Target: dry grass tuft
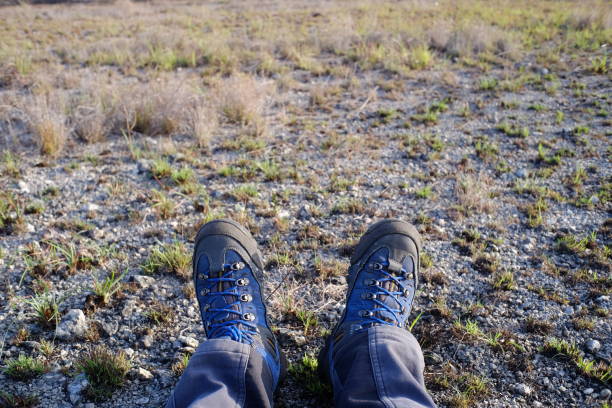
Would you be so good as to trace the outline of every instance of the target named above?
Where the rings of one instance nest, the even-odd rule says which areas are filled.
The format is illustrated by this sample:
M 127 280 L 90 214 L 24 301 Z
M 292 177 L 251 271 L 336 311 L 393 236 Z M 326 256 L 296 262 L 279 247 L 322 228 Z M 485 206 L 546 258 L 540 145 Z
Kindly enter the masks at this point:
M 178 132 L 186 116 L 185 103 L 190 97 L 182 83 L 177 81 L 161 81 L 154 84 L 138 85 L 126 87 L 119 97 L 118 106 L 118 114 L 119 128 L 129 133 L 134 132 L 152 136 L 169 135 Z
M 488 213 L 492 212 L 498 207 L 494 199 L 491 195 L 491 190 L 492 180 L 483 174 L 477 177 L 467 175 L 456 179 L 456 191 L 457 199 L 463 208 L 470 211 L 478 211 Z
M 263 85 L 258 83 L 256 79 L 249 75 L 245 74 L 237 74 L 230 77 L 219 80 L 214 84 L 214 89 L 213 93 L 218 106 L 219 113 L 223 115 L 229 122 L 242 125 L 250 129 L 252 134 L 256 136 L 261 136 L 265 134 L 266 128 L 266 121 L 263 115 L 266 104 L 266 100 L 270 90 Z
M 452 23 L 448 21 L 441 21 L 434 26 L 428 33 L 430 46 L 451 56 L 456 57 L 468 57 L 486 52 L 503 55 L 510 58 L 517 58 L 519 49 L 518 44 L 510 34 L 494 26 L 481 24 L 477 25 L 470 24 L 463 26 L 456 26 Z
M 24 105 L 22 108 L 26 115 L 29 130 L 33 133 L 39 145 L 42 154 L 55 157 L 62 151 L 69 135 L 69 130 L 67 126 L 67 120 L 64 110 L 65 105 L 63 95 L 58 92 L 37 95 L 23 100 Z
M 189 113 L 188 126 L 188 131 L 196 140 L 199 147 L 208 149 L 213 135 L 219 124 L 218 112 L 209 105 L 202 102 L 192 107 Z

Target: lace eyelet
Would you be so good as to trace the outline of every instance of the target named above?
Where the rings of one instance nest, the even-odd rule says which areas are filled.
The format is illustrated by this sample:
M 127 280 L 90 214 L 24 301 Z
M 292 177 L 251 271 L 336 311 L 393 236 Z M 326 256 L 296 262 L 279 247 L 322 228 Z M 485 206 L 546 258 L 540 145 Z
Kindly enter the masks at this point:
M 201 273 L 199 274 L 198 275 L 198 279 L 203 280 L 204 280 L 208 279 L 208 275 Z
M 361 297 L 366 300 L 372 300 L 377 298 L 377 295 L 375 293 L 367 292 L 368 293 L 363 293 Z
M 253 321 L 255 320 L 255 316 L 251 313 L 246 313 L 242 316 L 244 320 L 249 321 Z
M 366 310 L 361 310 L 359 313 L 361 317 L 369 317 L 373 316 L 373 312 Z
M 246 286 L 250 283 L 249 282 L 248 278 L 241 278 L 237 280 L 236 283 L 237 286 Z
M 407 289 L 406 288 L 403 292 L 403 295 L 407 297 L 410 296 L 410 291 Z
M 209 289 L 205 288 L 200 290 L 200 295 L 202 296 L 204 296 L 208 295 L 209 291 Z
M 372 266 L 373 269 L 376 270 L 381 270 L 383 269 L 383 265 L 379 263 L 374 263 Z
M 248 302 L 252 301 L 252 296 L 249 294 L 241 294 L 240 296 L 240 300 L 243 302 Z
M 236 263 L 231 264 L 230 269 L 236 271 L 236 270 L 240 270 L 244 268 L 244 263 L 240 262 L 236 262 Z
M 364 283 L 369 286 L 380 286 L 380 284 L 377 280 L 373 279 L 367 279 Z

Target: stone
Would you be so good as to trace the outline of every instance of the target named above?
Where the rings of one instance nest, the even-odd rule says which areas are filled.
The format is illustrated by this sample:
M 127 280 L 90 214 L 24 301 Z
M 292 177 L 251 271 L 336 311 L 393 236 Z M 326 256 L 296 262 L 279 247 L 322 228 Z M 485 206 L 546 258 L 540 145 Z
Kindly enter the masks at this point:
M 303 220 L 308 219 L 311 217 L 311 214 L 308 208 L 309 207 L 305 205 L 300 208 L 298 212 L 298 218 Z
M 199 341 L 196 339 L 192 337 L 184 336 L 179 336 L 178 339 L 181 343 L 185 345 L 190 347 L 197 348 L 199 344 Z
M 99 320 L 98 322 L 104 334 L 108 337 L 110 337 L 117 333 L 119 327 L 119 323 L 115 320 L 110 321 L 108 322 Z
M 144 335 L 141 340 L 142 344 L 145 348 L 150 348 L 153 344 L 154 340 L 153 336 L 149 335 Z
M 134 281 L 139 288 L 145 289 L 154 284 L 156 279 L 150 276 L 140 275 L 135 275 L 137 276 L 133 276 L 132 280 Z
M 585 345 L 586 347 L 591 353 L 595 353 L 601 349 L 601 343 L 597 340 L 593 339 L 589 339 L 586 343 Z
M 62 318 L 56 330 L 56 336 L 61 339 L 65 340 L 77 337 L 83 337 L 85 334 L 88 328 L 87 320 L 82 310 L 78 309 L 70 309 Z
M 583 392 L 585 395 L 589 395 L 593 393 L 594 391 L 594 389 L 592 388 L 587 388 L 583 390 Z
M 144 405 L 149 403 L 149 398 L 147 397 L 143 397 L 136 400 L 135 403 L 139 405 Z
M 23 180 L 19 180 L 17 183 L 17 185 L 19 189 L 22 193 L 29 194 L 30 192 L 30 190 L 27 184 Z
M 143 380 L 151 380 L 154 376 L 151 372 L 145 369 L 146 368 L 139 367 L 137 371 L 137 377 Z
M 82 393 L 84 389 L 88 386 L 88 381 L 84 373 L 78 375 L 68 384 L 67 389 L 69 396 L 70 402 L 75 405 L 82 397 Z
M 523 168 L 524 169 L 520 169 L 516 172 L 516 176 L 520 178 L 527 178 L 529 174 L 527 170 Z
M 612 391 L 609 389 L 605 388 L 601 390 L 600 394 L 601 398 L 605 399 L 609 398 L 612 393 Z
M 96 204 L 92 203 L 87 203 L 83 208 L 84 211 L 87 212 L 97 212 L 100 210 L 100 206 Z
M 516 392 L 521 395 L 527 396 L 531 394 L 532 390 L 528 385 L 520 383 L 521 384 L 517 384 L 515 387 Z

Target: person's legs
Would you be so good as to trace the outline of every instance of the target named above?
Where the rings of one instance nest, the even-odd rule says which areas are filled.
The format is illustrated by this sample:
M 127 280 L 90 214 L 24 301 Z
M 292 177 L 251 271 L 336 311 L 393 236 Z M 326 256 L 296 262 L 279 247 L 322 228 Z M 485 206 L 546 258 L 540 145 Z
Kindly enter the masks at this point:
M 260 282 L 263 275 L 263 262 L 255 242 L 247 231 L 231 220 L 216 220 L 203 226 L 196 237 L 194 253 L 194 283 L 207 338 L 192 357 L 167 404 L 167 408 L 194 407 L 271 407 L 273 394 L 284 369 L 284 362 L 275 338 L 269 328 Z
M 426 391 L 423 379 L 424 362 L 422 352 L 414 336 L 404 328 L 411 309 L 418 280 L 420 237 L 412 225 L 398 220 L 385 220 L 373 225 L 361 239 L 351 260 L 346 308 L 342 318 L 327 341 L 319 357 L 323 374 L 332 382 L 336 407 L 435 407 L 434 402 Z

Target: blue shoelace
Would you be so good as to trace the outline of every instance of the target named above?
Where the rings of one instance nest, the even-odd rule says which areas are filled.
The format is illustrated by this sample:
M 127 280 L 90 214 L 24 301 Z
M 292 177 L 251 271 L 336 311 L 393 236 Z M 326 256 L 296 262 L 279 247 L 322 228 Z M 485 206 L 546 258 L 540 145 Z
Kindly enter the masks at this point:
M 379 289 L 373 292 L 367 292 L 366 299 L 371 301 L 377 306 L 372 309 L 362 311 L 361 316 L 365 318 L 366 322 L 377 323 L 395 326 L 401 325 L 400 317 L 397 315 L 404 312 L 402 305 L 397 296 L 402 295 L 406 295 L 408 289 L 400 282 L 407 281 L 406 275 L 407 271 L 402 267 L 398 277 L 395 276 L 387 270 L 389 263 L 385 262 L 383 263 L 375 263 L 371 265 L 374 270 L 382 274 L 384 278 L 378 279 L 371 279 L 370 284 L 366 283 L 369 286 L 375 286 Z M 386 303 L 379 300 L 380 295 L 385 295 L 394 300 L 401 308 L 395 309 Z M 376 314 L 378 312 L 388 312 L 394 319 L 396 323 L 383 319 L 379 318 Z M 400 289 L 397 291 L 389 291 L 383 287 L 385 282 L 393 282 Z
M 242 269 L 233 269 L 235 264 L 224 264 L 223 267 L 224 274 L 220 277 L 206 279 L 212 285 L 207 287 L 210 298 L 209 305 L 218 297 L 227 296 L 232 296 L 237 300 L 232 303 L 228 303 L 222 308 L 208 308 L 205 312 L 205 321 L 209 322 L 207 334 L 208 338 L 217 338 L 226 336 L 236 341 L 243 343 L 252 344 L 254 339 L 251 337 L 257 333 L 256 325 L 243 318 L 243 314 L 239 311 L 231 309 L 235 306 L 240 305 L 239 294 L 235 292 L 238 279 L 230 277 L 235 273 Z M 220 282 L 230 282 L 232 286 L 222 291 L 215 291 L 211 290 Z M 229 320 L 219 321 L 227 318 L 229 315 L 237 315 L 237 318 Z

